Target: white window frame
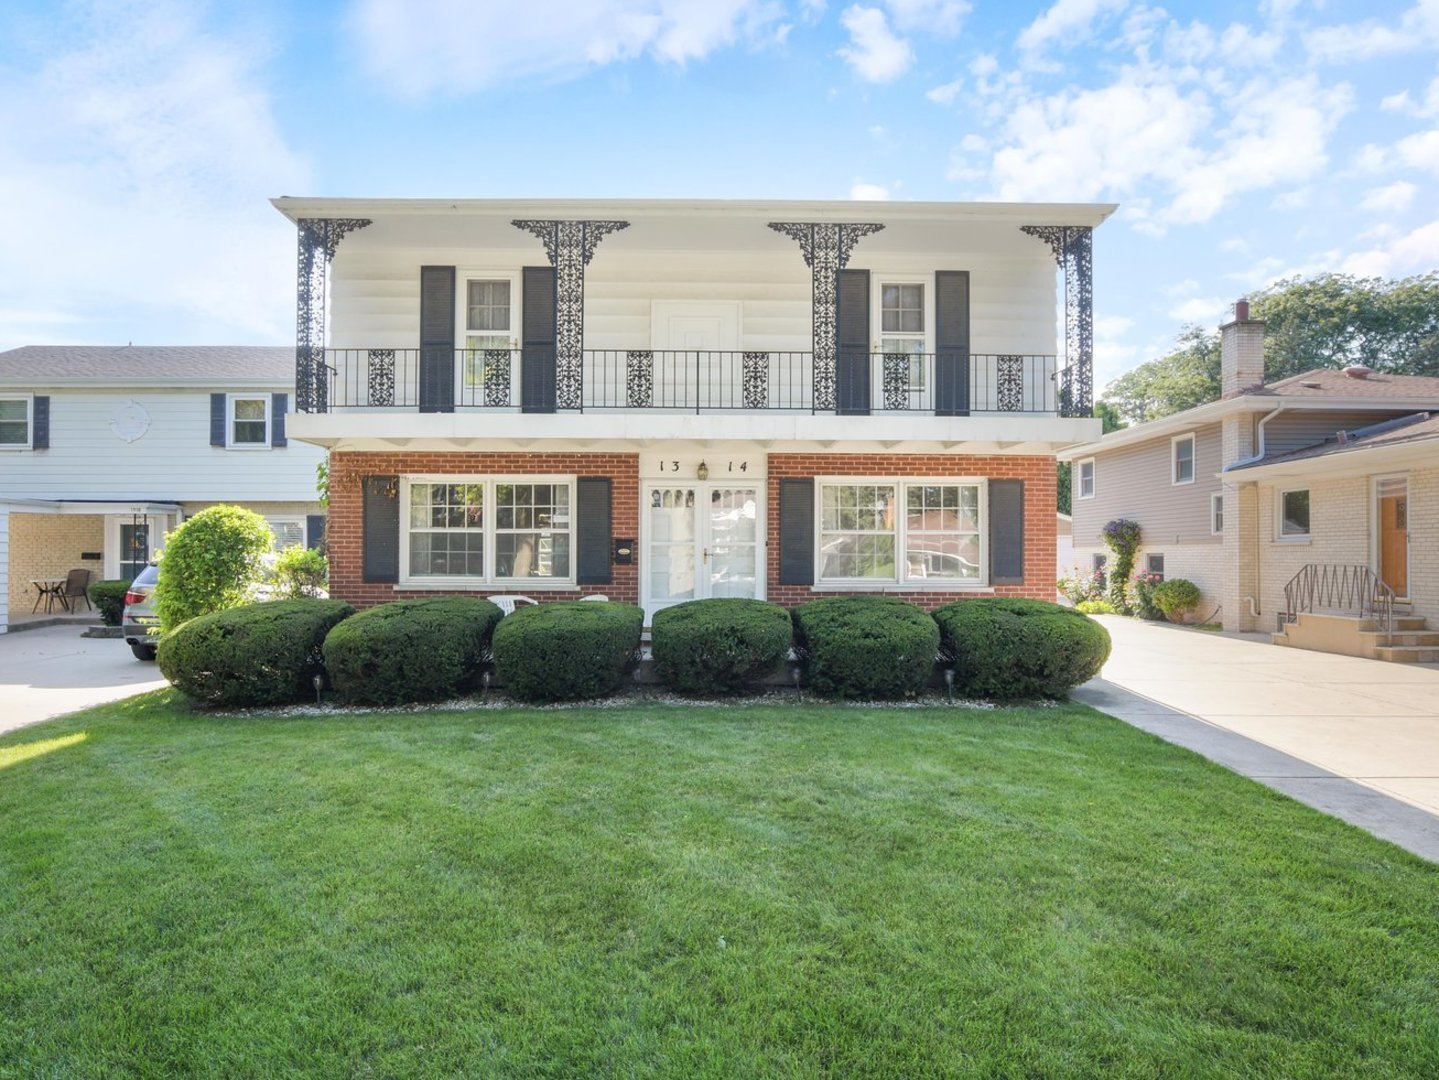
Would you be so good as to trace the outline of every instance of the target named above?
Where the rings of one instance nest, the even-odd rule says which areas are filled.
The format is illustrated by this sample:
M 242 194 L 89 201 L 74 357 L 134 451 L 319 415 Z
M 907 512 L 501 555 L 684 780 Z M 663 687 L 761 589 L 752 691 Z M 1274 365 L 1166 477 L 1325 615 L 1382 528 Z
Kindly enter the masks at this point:
M 294 515 L 276 515 L 272 516 L 266 515 L 265 520 L 274 533 L 276 524 L 289 525 L 298 524 L 300 532 L 300 541 L 298 546 L 305 548 L 308 544 L 307 522 L 304 516 Z M 284 549 L 278 547 L 273 549 L 277 554 Z M 278 533 L 275 540 L 279 541 Z
M 1193 484 L 1197 476 L 1197 444 L 1194 432 L 1176 436 L 1171 439 L 1171 478 L 1172 486 L 1180 486 Z M 1178 445 L 1187 441 L 1190 445 L 1190 476 L 1186 479 L 1180 479 L 1178 467 L 1179 463 Z
M 396 588 L 417 589 L 522 588 L 526 591 L 561 591 L 577 589 L 578 542 L 577 533 L 577 483 L 575 474 L 412 474 L 400 478 L 400 579 Z M 411 485 L 416 483 L 435 484 L 464 484 L 484 487 L 484 577 L 412 575 L 410 571 L 410 535 L 409 514 Z M 551 532 L 567 532 L 570 538 L 570 575 L 564 578 L 498 577 L 495 572 L 497 549 L 497 523 L 496 487 L 508 484 L 541 484 L 564 485 L 569 489 L 570 520 L 567 530 L 551 529 Z
M 267 450 L 271 448 L 273 420 L 272 413 L 273 408 L 271 395 L 255 393 L 227 393 L 226 408 L 226 448 L 234 450 Z M 242 401 L 262 401 L 262 407 L 265 436 L 263 442 L 239 443 L 235 442 L 236 404 Z M 258 421 L 238 421 L 250 423 Z
M 1274 538 L 1277 543 L 1308 543 L 1312 540 L 1314 503 L 1312 487 L 1308 485 L 1276 489 L 1274 509 Z M 1284 533 L 1284 499 L 1285 495 L 1302 491 L 1309 495 L 1310 521 L 1307 532 L 1301 533 Z
M 457 268 L 456 327 L 456 348 L 457 352 L 456 391 L 460 396 L 483 388 L 483 381 L 471 384 L 467 380 L 467 372 L 464 357 L 469 351 L 467 344 L 468 328 L 468 287 L 471 282 L 508 282 L 510 286 L 510 313 L 509 346 L 512 366 L 515 358 L 514 351 L 520 347 L 521 299 L 521 273 L 513 268 L 495 269 L 473 268 Z M 512 377 L 512 390 L 517 390 L 518 384 Z M 456 401 L 466 400 L 458 395 Z
M 1148 575 L 1158 574 L 1163 581 L 1166 572 L 1163 567 L 1165 556 L 1163 552 L 1145 553 L 1145 573 Z M 1157 571 L 1152 568 L 1152 561 L 1157 558 L 1161 561 L 1161 569 Z
M 922 394 L 928 391 L 932 381 L 932 362 L 935 349 L 935 324 L 933 276 L 911 273 L 892 273 L 871 269 L 871 355 L 883 357 L 883 341 L 886 336 L 883 330 L 883 289 L 885 285 L 918 285 L 921 289 L 923 312 L 923 334 L 899 333 L 888 336 L 921 341 L 920 381 L 909 385 L 910 392 Z M 873 401 L 883 403 L 883 363 L 873 363 Z
M 7 401 L 23 401 L 26 406 L 26 438 L 24 443 L 0 443 L 0 451 L 27 451 L 33 449 L 35 429 L 34 418 L 34 398 L 32 394 L 5 393 L 0 395 L 0 400 Z
M 1073 477 L 1073 495 L 1076 500 L 1087 500 L 1095 498 L 1097 470 L 1094 456 L 1075 461 Z M 1085 494 L 1083 481 L 1085 465 L 1089 466 L 1089 492 Z
M 819 476 L 814 478 L 814 587 L 818 592 L 827 589 L 843 589 L 847 591 L 880 590 L 900 588 L 914 590 L 959 591 L 990 588 L 990 570 L 988 542 L 989 521 L 988 498 L 988 477 Z M 822 576 L 823 488 L 827 485 L 891 486 L 895 488 L 896 507 L 895 526 L 895 574 L 893 578 L 843 578 Z M 978 533 L 980 575 L 975 579 L 959 579 L 911 578 L 906 575 L 907 563 L 905 556 L 908 538 L 907 515 L 907 489 L 912 487 L 977 485 L 979 522 Z
M 1223 501 L 1224 497 L 1222 492 L 1211 493 L 1210 504 L 1210 520 L 1211 536 L 1223 536 Z

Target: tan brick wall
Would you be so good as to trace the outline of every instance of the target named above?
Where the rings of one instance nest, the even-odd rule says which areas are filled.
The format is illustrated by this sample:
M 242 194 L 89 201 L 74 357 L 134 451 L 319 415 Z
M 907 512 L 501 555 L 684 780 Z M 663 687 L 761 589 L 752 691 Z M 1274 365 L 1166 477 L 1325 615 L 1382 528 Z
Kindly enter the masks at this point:
M 779 584 L 779 480 L 829 475 L 892 477 L 930 477 L 965 476 L 1024 480 L 1025 543 L 1023 584 L 994 586 L 993 594 L 1053 600 L 1056 562 L 1056 497 L 1057 475 L 1053 457 L 1022 456 L 772 454 L 768 457 L 767 558 L 767 599 L 789 606 L 820 596 L 843 595 L 832 590 Z M 973 591 L 942 591 L 896 587 L 884 591 L 930 610 L 952 601 L 974 597 Z
M 92 582 L 103 577 L 103 560 L 84 561 L 79 556 L 84 552 L 103 552 L 104 532 L 104 517 L 100 515 L 76 515 L 12 512 L 10 518 L 9 607 L 12 616 L 29 614 L 38 596 L 30 581 L 37 578 L 63 576 L 72 568 L 90 569 Z
M 1222 547 L 1218 544 L 1182 544 L 1176 545 L 1142 544 L 1136 557 L 1135 572 L 1142 572 L 1146 567 L 1146 554 L 1159 553 L 1165 556 L 1165 579 L 1183 578 L 1193 582 L 1201 591 L 1201 601 L 1193 616 L 1196 621 L 1208 618 L 1222 602 L 1224 560 Z M 1086 574 L 1091 571 L 1093 554 L 1106 554 L 1113 562 L 1113 554 L 1103 545 L 1091 545 L 1075 552 L 1075 569 Z
M 1259 603 L 1261 614 L 1258 629 L 1267 631 L 1277 628 L 1276 614 L 1285 610 L 1284 587 L 1306 563 L 1371 565 L 1371 515 L 1370 480 L 1365 476 L 1322 482 L 1313 481 L 1258 485 L 1257 526 L 1259 561 Z M 1277 494 L 1280 490 L 1307 486 L 1310 493 L 1310 540 L 1277 540 Z
M 1427 617 L 1431 628 L 1439 628 L 1439 467 L 1414 470 L 1409 475 L 1409 574 L 1410 594 L 1415 614 Z
M 1223 515 L 1225 527 L 1222 543 L 1222 568 L 1219 601 L 1221 605 L 1220 620 L 1225 630 L 1242 631 L 1262 628 L 1260 621 L 1252 612 L 1251 601 L 1258 603 L 1258 532 L 1256 486 L 1225 475 L 1223 485 Z M 1222 427 L 1222 463 L 1228 465 L 1251 456 L 1255 448 L 1255 429 L 1252 417 L 1243 414 L 1226 418 Z

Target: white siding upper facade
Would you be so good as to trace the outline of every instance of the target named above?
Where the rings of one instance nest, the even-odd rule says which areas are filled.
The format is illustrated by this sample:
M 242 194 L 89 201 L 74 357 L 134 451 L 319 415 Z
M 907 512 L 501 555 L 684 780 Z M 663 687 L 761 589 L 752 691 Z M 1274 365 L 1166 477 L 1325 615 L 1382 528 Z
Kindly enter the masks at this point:
M 196 390 L 48 388 L 36 385 L 30 393 L 50 396 L 49 449 L 0 451 L 0 497 L 49 500 L 264 501 L 313 503 L 316 498 L 316 466 L 325 454 L 315 447 L 290 439 L 285 446 L 228 449 L 210 446 L 211 393 Z M 244 395 L 269 397 L 270 391 L 243 390 Z M 293 395 L 293 387 L 275 386 L 273 392 Z

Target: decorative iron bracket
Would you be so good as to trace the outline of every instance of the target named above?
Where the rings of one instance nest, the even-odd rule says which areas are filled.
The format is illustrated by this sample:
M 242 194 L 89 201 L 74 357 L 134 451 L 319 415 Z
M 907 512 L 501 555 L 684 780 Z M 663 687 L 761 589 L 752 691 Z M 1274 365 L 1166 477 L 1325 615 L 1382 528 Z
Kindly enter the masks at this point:
M 556 272 L 556 404 L 559 409 L 580 409 L 583 402 L 583 330 L 585 270 L 601 240 L 612 233 L 628 228 L 630 223 L 616 220 L 546 220 L 523 219 L 511 221 L 514 227 L 531 233 L 543 242 L 548 260 Z
M 327 410 L 329 382 L 326 376 L 324 360 L 326 321 L 326 283 L 328 266 L 344 236 L 372 224 L 371 219 L 355 218 L 299 219 L 297 223 L 298 248 L 297 271 L 296 408 L 302 412 L 323 412 Z
M 1058 394 L 1060 415 L 1091 417 L 1093 409 L 1093 312 L 1092 289 L 1092 228 L 1087 226 L 1021 226 L 1021 231 L 1047 243 L 1064 274 L 1065 324 L 1065 362 Z
M 770 222 L 767 227 L 796 241 L 800 246 L 805 263 L 812 270 L 812 325 L 814 368 L 813 408 L 826 411 L 836 409 L 835 379 L 837 348 L 837 288 L 839 271 L 845 267 L 856 244 L 865 236 L 882 230 L 885 226 L 874 223 L 834 223 Z

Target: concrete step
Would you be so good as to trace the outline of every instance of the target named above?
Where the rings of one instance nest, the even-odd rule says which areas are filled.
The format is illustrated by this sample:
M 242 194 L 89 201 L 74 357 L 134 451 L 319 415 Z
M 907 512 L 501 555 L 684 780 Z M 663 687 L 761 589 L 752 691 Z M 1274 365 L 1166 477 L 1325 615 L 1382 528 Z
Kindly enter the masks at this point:
M 1439 647 L 1439 631 L 1417 630 L 1398 630 L 1388 635 L 1377 631 L 1362 631 L 1361 636 L 1377 646 Z
M 1427 647 L 1379 646 L 1374 649 L 1374 658 L 1383 661 L 1401 663 L 1439 663 L 1439 646 Z

